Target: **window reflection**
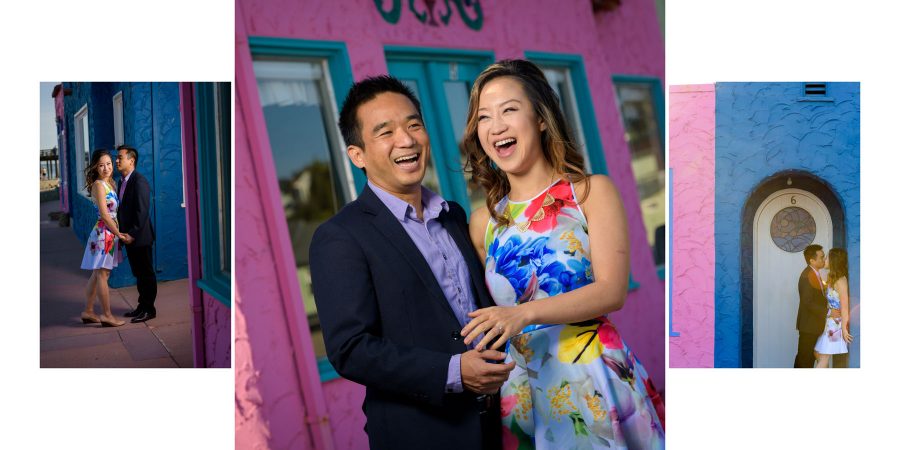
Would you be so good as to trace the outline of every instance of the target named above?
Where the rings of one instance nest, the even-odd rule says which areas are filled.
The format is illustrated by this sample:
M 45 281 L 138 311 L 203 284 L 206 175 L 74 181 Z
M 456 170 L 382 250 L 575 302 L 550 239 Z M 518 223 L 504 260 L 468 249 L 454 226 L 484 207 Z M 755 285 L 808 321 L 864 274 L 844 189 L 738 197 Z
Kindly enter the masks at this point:
M 664 159 L 651 85 L 646 83 L 616 82 L 616 89 L 621 115 L 631 156 L 633 170 L 641 201 L 641 207 L 648 240 L 651 246 L 664 245 L 663 239 L 657 242 L 657 236 L 662 236 L 665 224 L 665 184 Z M 657 264 L 662 264 L 658 257 Z M 655 252 L 658 256 L 662 252 Z
M 432 149 L 429 158 L 425 176 L 422 183 L 425 187 L 435 193 L 442 194 L 437 172 L 435 169 L 435 162 L 436 156 L 433 150 L 435 143 L 436 136 L 432 135 L 432 130 L 429 128 L 430 122 L 425 122 L 426 129 L 429 133 Z M 421 104 L 423 100 L 419 88 L 417 81 L 412 79 L 401 79 L 400 81 L 410 88 Z M 422 111 L 423 117 L 423 121 L 432 119 L 424 117 L 426 112 Z M 421 105 L 421 106 L 424 111 L 424 105 Z
M 292 244 L 301 292 L 310 327 L 316 356 L 324 356 L 325 352 L 311 285 L 309 270 L 309 247 L 313 233 L 320 224 L 335 214 L 348 199 L 350 182 L 337 125 L 332 89 L 322 62 L 297 60 L 254 60 L 254 68 L 288 229 Z

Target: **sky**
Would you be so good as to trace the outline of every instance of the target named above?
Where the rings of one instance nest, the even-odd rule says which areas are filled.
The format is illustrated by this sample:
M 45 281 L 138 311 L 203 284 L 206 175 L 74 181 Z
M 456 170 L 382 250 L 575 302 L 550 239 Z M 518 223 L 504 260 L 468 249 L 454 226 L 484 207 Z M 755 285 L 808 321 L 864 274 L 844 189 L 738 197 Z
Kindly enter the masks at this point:
M 54 100 L 51 96 L 54 87 L 59 82 L 40 82 L 40 149 L 49 149 L 57 146 L 54 104 Z

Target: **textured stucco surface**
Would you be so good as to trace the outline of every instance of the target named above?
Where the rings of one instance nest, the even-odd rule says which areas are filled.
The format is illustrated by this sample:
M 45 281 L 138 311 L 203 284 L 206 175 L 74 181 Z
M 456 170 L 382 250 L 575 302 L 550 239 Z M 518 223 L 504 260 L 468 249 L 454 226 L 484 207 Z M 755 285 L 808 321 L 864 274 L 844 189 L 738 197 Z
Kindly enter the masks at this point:
M 74 115 L 83 105 L 88 104 L 90 150 L 103 147 L 114 153 L 115 143 L 112 98 L 120 90 L 123 94 L 123 121 L 125 142 L 135 147 L 140 155 L 137 170 L 147 178 L 152 190 L 151 216 L 157 235 L 154 257 L 159 280 L 181 279 L 187 276 L 185 215 L 182 207 L 181 132 L 179 117 L 177 84 L 171 83 L 142 83 L 64 83 L 65 87 L 72 89 L 72 95 L 65 98 L 68 149 L 75 149 Z M 74 150 L 69 155 L 67 174 L 69 178 L 73 230 L 84 244 L 96 220 L 91 201 L 81 193 L 81 186 L 75 186 L 77 179 Z M 111 273 L 110 284 L 113 288 L 135 284 L 127 259 Z
M 514 9 L 491 2 L 480 2 L 484 19 L 480 32 L 464 26 L 454 2 L 449 2 L 453 11 L 448 24 L 435 27 L 418 22 L 405 1 L 397 24 L 386 23 L 370 0 L 343 2 L 312 1 L 301 5 L 293 1 L 238 0 L 237 6 L 249 36 L 336 41 L 346 43 L 354 79 L 387 72 L 383 46 L 390 45 L 492 51 L 497 59 L 523 57 L 526 51 L 582 55 L 609 174 L 622 194 L 631 232 L 633 278 L 641 286 L 629 294 L 625 308 L 611 316 L 626 340 L 645 365 L 658 388 L 664 390 L 664 308 L 663 281 L 659 279 L 645 235 L 629 154 L 611 80 L 614 74 L 663 77 L 664 66 L 662 38 L 652 0 L 627 1 L 615 11 L 597 19 L 588 1 L 570 0 L 553 5 L 535 0 L 519 1 Z M 267 231 L 258 205 L 262 200 L 259 183 L 273 180 L 256 180 L 251 166 L 259 162 L 249 151 L 240 115 L 262 115 L 261 111 L 241 111 L 238 105 L 235 192 L 237 289 L 253 301 L 237 301 L 236 346 L 236 428 L 238 442 L 251 447 L 268 445 L 274 448 L 302 447 L 309 440 L 299 419 L 286 428 L 274 423 L 284 417 L 303 418 L 301 393 L 289 356 L 292 352 L 280 296 L 284 295 L 270 269 L 275 259 L 264 243 L 273 242 Z M 343 381 L 326 383 L 323 388 L 337 448 L 356 448 L 365 444 L 361 409 L 362 387 Z M 439 15 L 447 13 L 443 2 L 435 2 L 434 11 Z M 414 2 L 420 11 L 428 10 L 421 2 Z M 384 2 L 386 10 L 394 2 Z
M 714 287 L 715 278 L 714 227 L 715 152 L 715 93 L 713 84 L 703 85 L 671 86 L 670 91 L 669 137 L 670 141 L 670 166 L 673 170 L 672 222 L 669 226 L 673 244 L 671 251 L 672 265 L 672 330 L 678 332 L 679 336 L 669 338 L 669 367 L 714 367 L 715 310 Z
M 230 368 L 232 343 L 231 334 L 231 310 L 215 298 L 204 292 L 203 297 L 204 320 L 203 325 L 205 352 L 205 367 L 224 368 Z
M 253 167 L 256 163 L 249 151 L 242 114 L 238 112 L 235 117 L 235 224 L 235 268 L 236 278 L 234 282 L 235 334 L 235 420 L 236 448 L 311 448 L 311 439 L 304 421 L 306 412 L 300 385 L 296 377 L 288 327 L 280 299 L 287 294 L 282 292 L 270 269 L 276 263 L 270 245 L 260 244 L 271 241 L 260 206 L 260 189 Z
M 803 171 L 823 181 L 838 197 L 844 209 L 851 280 L 858 280 L 860 240 L 859 144 L 860 92 L 858 83 L 828 83 L 830 101 L 803 101 L 803 83 L 716 83 L 715 234 L 716 308 L 715 367 L 740 367 L 740 307 L 741 303 L 740 240 L 742 211 L 747 198 L 762 181 L 774 174 L 789 170 Z M 850 367 L 859 367 L 859 283 L 851 281 L 851 334 L 857 337 L 851 347 Z

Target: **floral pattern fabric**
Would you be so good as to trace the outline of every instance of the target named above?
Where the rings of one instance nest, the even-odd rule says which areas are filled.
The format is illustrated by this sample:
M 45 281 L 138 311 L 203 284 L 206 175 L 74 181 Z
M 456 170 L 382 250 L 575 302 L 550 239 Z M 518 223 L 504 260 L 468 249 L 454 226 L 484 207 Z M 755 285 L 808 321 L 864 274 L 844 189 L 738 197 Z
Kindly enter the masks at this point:
M 829 309 L 828 314 L 825 319 L 825 326 L 822 335 L 818 338 L 814 349 L 821 354 L 840 354 L 848 352 L 848 347 L 842 336 L 842 318 L 831 318 L 831 310 L 840 310 L 840 297 L 836 290 L 829 286 L 826 292 L 826 297 Z
M 516 366 L 501 389 L 501 408 L 504 449 L 582 449 L 599 448 L 628 449 L 664 449 L 663 410 L 662 401 L 642 365 L 621 338 L 614 325 L 605 316 L 590 321 L 564 325 L 530 325 L 509 341 L 507 361 L 516 361 Z M 500 226 L 491 218 L 485 235 L 486 261 L 486 282 L 497 305 L 510 306 L 567 292 L 594 282 L 586 220 L 576 200 L 572 184 L 561 179 L 530 202 L 511 202 L 505 197 L 497 206 L 499 212 L 512 220 L 509 226 Z
M 112 269 L 122 262 L 123 257 L 119 240 L 106 225 L 100 217 L 99 207 L 94 203 L 94 209 L 97 216 L 97 220 L 88 238 L 81 266 L 82 269 L 90 270 L 99 269 Z M 108 183 L 104 182 L 106 208 L 115 221 L 119 200 L 114 189 Z

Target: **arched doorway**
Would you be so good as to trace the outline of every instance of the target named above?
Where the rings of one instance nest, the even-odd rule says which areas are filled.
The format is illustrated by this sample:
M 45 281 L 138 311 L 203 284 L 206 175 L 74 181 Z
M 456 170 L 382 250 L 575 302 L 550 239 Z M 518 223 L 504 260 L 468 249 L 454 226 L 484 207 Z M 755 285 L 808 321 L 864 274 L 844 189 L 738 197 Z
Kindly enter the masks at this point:
M 806 172 L 788 171 L 771 177 L 760 184 L 749 197 L 744 207 L 741 237 L 741 321 L 742 367 L 792 367 L 797 345 L 796 316 L 798 303 L 797 280 L 805 265 L 802 252 L 806 245 L 813 243 L 821 245 L 826 249 L 845 246 L 844 212 L 836 195 L 823 181 Z
M 797 334 L 795 323 L 799 300 L 797 288 L 798 277 L 805 267 L 803 251 L 807 245 L 817 244 L 828 250 L 833 245 L 831 218 L 823 202 L 811 192 L 798 189 L 784 189 L 771 194 L 757 209 L 754 225 L 753 321 L 754 325 L 753 367 L 792 367 L 797 348 Z

